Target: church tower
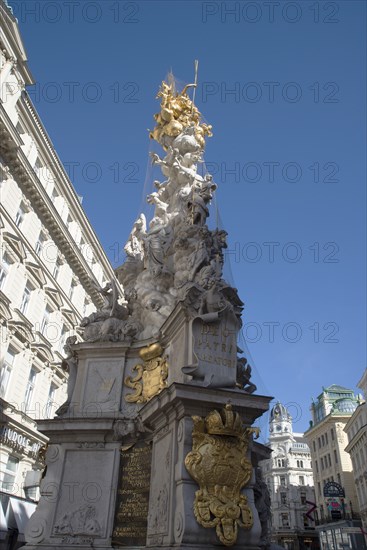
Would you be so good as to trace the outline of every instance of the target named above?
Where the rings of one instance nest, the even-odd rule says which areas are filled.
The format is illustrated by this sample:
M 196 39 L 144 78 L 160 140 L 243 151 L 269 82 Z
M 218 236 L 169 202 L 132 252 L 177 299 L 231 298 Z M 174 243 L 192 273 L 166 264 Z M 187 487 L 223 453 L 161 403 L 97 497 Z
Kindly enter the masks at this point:
M 289 412 L 284 405 L 283 405 L 278 401 L 272 409 L 270 413 L 270 423 L 269 430 L 270 434 L 269 437 L 278 439 L 286 437 L 287 440 L 292 432 L 292 418 Z
M 305 441 L 302 433 L 293 432 L 292 417 L 287 408 L 278 401 L 271 410 L 269 422 L 269 438 L 268 445 L 272 452 L 270 459 L 264 460 L 260 463 L 264 480 L 269 490 L 271 501 L 271 542 L 277 543 L 285 548 L 308 548 L 311 543 L 313 548 L 317 548 L 318 535 L 315 529 L 314 517 L 312 512 L 315 501 L 310 449 Z

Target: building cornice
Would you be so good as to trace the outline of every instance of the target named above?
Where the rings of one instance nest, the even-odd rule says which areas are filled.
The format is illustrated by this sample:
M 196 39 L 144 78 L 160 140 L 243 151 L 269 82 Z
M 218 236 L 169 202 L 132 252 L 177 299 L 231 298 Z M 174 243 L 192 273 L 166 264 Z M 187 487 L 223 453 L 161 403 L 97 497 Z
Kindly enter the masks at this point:
M 322 430 L 326 424 L 331 423 L 329 424 L 334 424 L 338 422 L 346 424 L 351 416 L 349 413 L 344 415 L 339 412 L 335 413 L 330 413 L 315 425 L 306 430 L 304 434 L 305 438 L 309 437 L 313 434 L 317 432 L 318 430 Z
M 45 129 L 31 100 L 25 91 L 18 102 L 19 112 L 26 118 L 28 123 L 35 129 L 31 136 L 37 140 L 37 146 L 48 164 L 56 174 L 57 184 L 72 213 L 75 217 L 81 227 L 83 235 L 88 242 L 93 243 L 93 249 L 96 254 L 96 258 L 102 266 L 104 271 L 109 274 L 110 279 L 115 277 L 114 271 L 109 261 L 106 256 L 102 246 L 89 221 L 82 207 L 81 207 L 79 198 L 72 183 L 69 178 L 53 146 L 52 142 Z
M 2 23 L 0 31 L 1 31 L 0 38 L 1 42 L 10 55 L 12 55 L 17 61 L 17 69 L 24 80 L 25 84 L 31 85 L 35 82 L 27 64 L 27 56 L 20 34 L 16 18 L 11 13 L 2 0 L 0 0 L 0 16 Z
M 45 225 L 77 276 L 97 307 L 101 307 L 104 303 L 102 297 L 98 291 L 99 284 L 82 254 L 74 242 L 65 225 L 47 193 L 39 181 L 28 160 L 24 153 L 20 148 L 7 146 L 9 142 L 1 145 L 1 152 L 10 169 L 14 174 L 17 182 L 21 187 L 26 195 L 30 197 Z M 115 279 L 111 265 L 109 265 L 109 274 Z M 3 126 L 5 120 L 0 120 L 0 124 Z

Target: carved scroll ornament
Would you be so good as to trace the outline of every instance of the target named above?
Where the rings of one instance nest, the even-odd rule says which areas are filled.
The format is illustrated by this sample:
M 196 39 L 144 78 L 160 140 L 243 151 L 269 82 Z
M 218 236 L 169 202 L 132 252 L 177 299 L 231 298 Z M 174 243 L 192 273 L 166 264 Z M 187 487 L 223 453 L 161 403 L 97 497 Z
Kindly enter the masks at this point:
M 148 401 L 166 387 L 166 380 L 168 376 L 168 366 L 166 358 L 162 357 L 163 350 L 160 344 L 156 343 L 144 348 L 140 350 L 139 355 L 144 360 L 143 364 L 138 364 L 133 367 L 134 376 L 127 376 L 125 379 L 125 385 L 134 390 L 134 393 L 126 395 L 125 400 L 130 403 L 144 403 Z
M 217 536 L 223 545 L 230 546 L 236 544 L 239 526 L 249 531 L 253 525 L 253 516 L 245 495 L 241 493 L 241 489 L 249 482 L 252 474 L 252 465 L 246 456 L 251 435 L 254 429 L 250 428 L 243 428 L 240 416 L 232 411 L 232 407 L 229 403 L 220 413 L 216 410 L 210 412 L 205 419 L 197 416 L 193 416 L 193 450 L 186 456 L 185 465 L 192 478 L 197 482 L 200 488 L 195 494 L 194 513 L 199 524 L 206 528 L 211 528 L 215 527 Z

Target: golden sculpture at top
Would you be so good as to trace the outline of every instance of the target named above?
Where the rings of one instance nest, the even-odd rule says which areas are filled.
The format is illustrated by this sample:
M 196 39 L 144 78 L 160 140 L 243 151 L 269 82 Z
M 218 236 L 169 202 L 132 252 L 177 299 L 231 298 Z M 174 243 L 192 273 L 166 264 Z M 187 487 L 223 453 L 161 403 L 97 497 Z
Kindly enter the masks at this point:
M 245 495 L 241 493 L 241 489 L 249 482 L 252 474 L 252 465 L 247 456 L 249 443 L 252 433 L 259 433 L 256 428 L 244 428 L 239 414 L 232 411 L 232 406 L 228 403 L 221 412 L 213 410 L 204 418 L 193 415 L 193 450 L 185 457 L 185 465 L 192 478 L 197 482 L 200 488 L 195 494 L 194 513 L 199 524 L 207 528 L 215 527 L 217 536 L 223 545 L 230 546 L 236 544 L 238 533 L 238 526 L 248 530 L 253 527 L 253 516 Z
M 175 92 L 174 83 L 168 84 L 163 81 L 157 96 L 157 98 L 161 98 L 161 111 L 154 115 L 157 125 L 150 134 L 150 138 L 154 139 L 161 144 L 165 151 L 170 143 L 165 142 L 165 136 L 171 138 L 175 138 L 186 128 L 190 126 L 194 126 L 194 135 L 201 148 L 204 149 L 205 145 L 205 136 L 212 137 L 212 126 L 204 123 L 200 123 L 201 118 L 201 114 L 193 102 L 187 94 L 187 90 L 192 87 L 196 87 L 196 84 L 187 84 L 180 93 Z
M 163 350 L 159 343 L 155 343 L 140 350 L 139 354 L 144 364 L 137 364 L 131 369 L 137 373 L 134 377 L 127 376 L 124 382 L 126 386 L 134 390 L 134 392 L 125 396 L 126 401 L 132 403 L 145 403 L 167 386 L 168 368 L 166 359 L 162 357 Z

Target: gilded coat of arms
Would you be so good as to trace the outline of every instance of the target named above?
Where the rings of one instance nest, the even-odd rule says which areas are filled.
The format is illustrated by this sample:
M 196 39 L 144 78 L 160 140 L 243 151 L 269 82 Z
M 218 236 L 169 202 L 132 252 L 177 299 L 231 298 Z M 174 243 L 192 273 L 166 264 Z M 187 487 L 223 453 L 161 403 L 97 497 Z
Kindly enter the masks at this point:
M 131 403 L 145 403 L 167 386 L 168 366 L 166 358 L 162 357 L 163 350 L 160 344 L 156 343 L 144 348 L 140 350 L 139 354 L 144 363 L 135 365 L 132 369 L 136 376 L 127 376 L 124 381 L 126 386 L 133 389 L 134 393 L 126 395 L 125 400 Z
M 210 412 L 205 419 L 197 416 L 193 416 L 193 450 L 186 456 L 185 465 L 192 478 L 197 482 L 200 488 L 195 494 L 194 513 L 199 524 L 207 528 L 215 527 L 218 538 L 226 546 L 231 546 L 236 543 L 239 527 L 249 530 L 253 525 L 253 516 L 245 495 L 241 493 L 241 489 L 249 482 L 252 474 L 252 464 L 246 457 L 250 436 L 257 429 L 243 427 L 239 414 L 232 411 L 232 406 L 228 404 L 220 413 L 216 410 Z

